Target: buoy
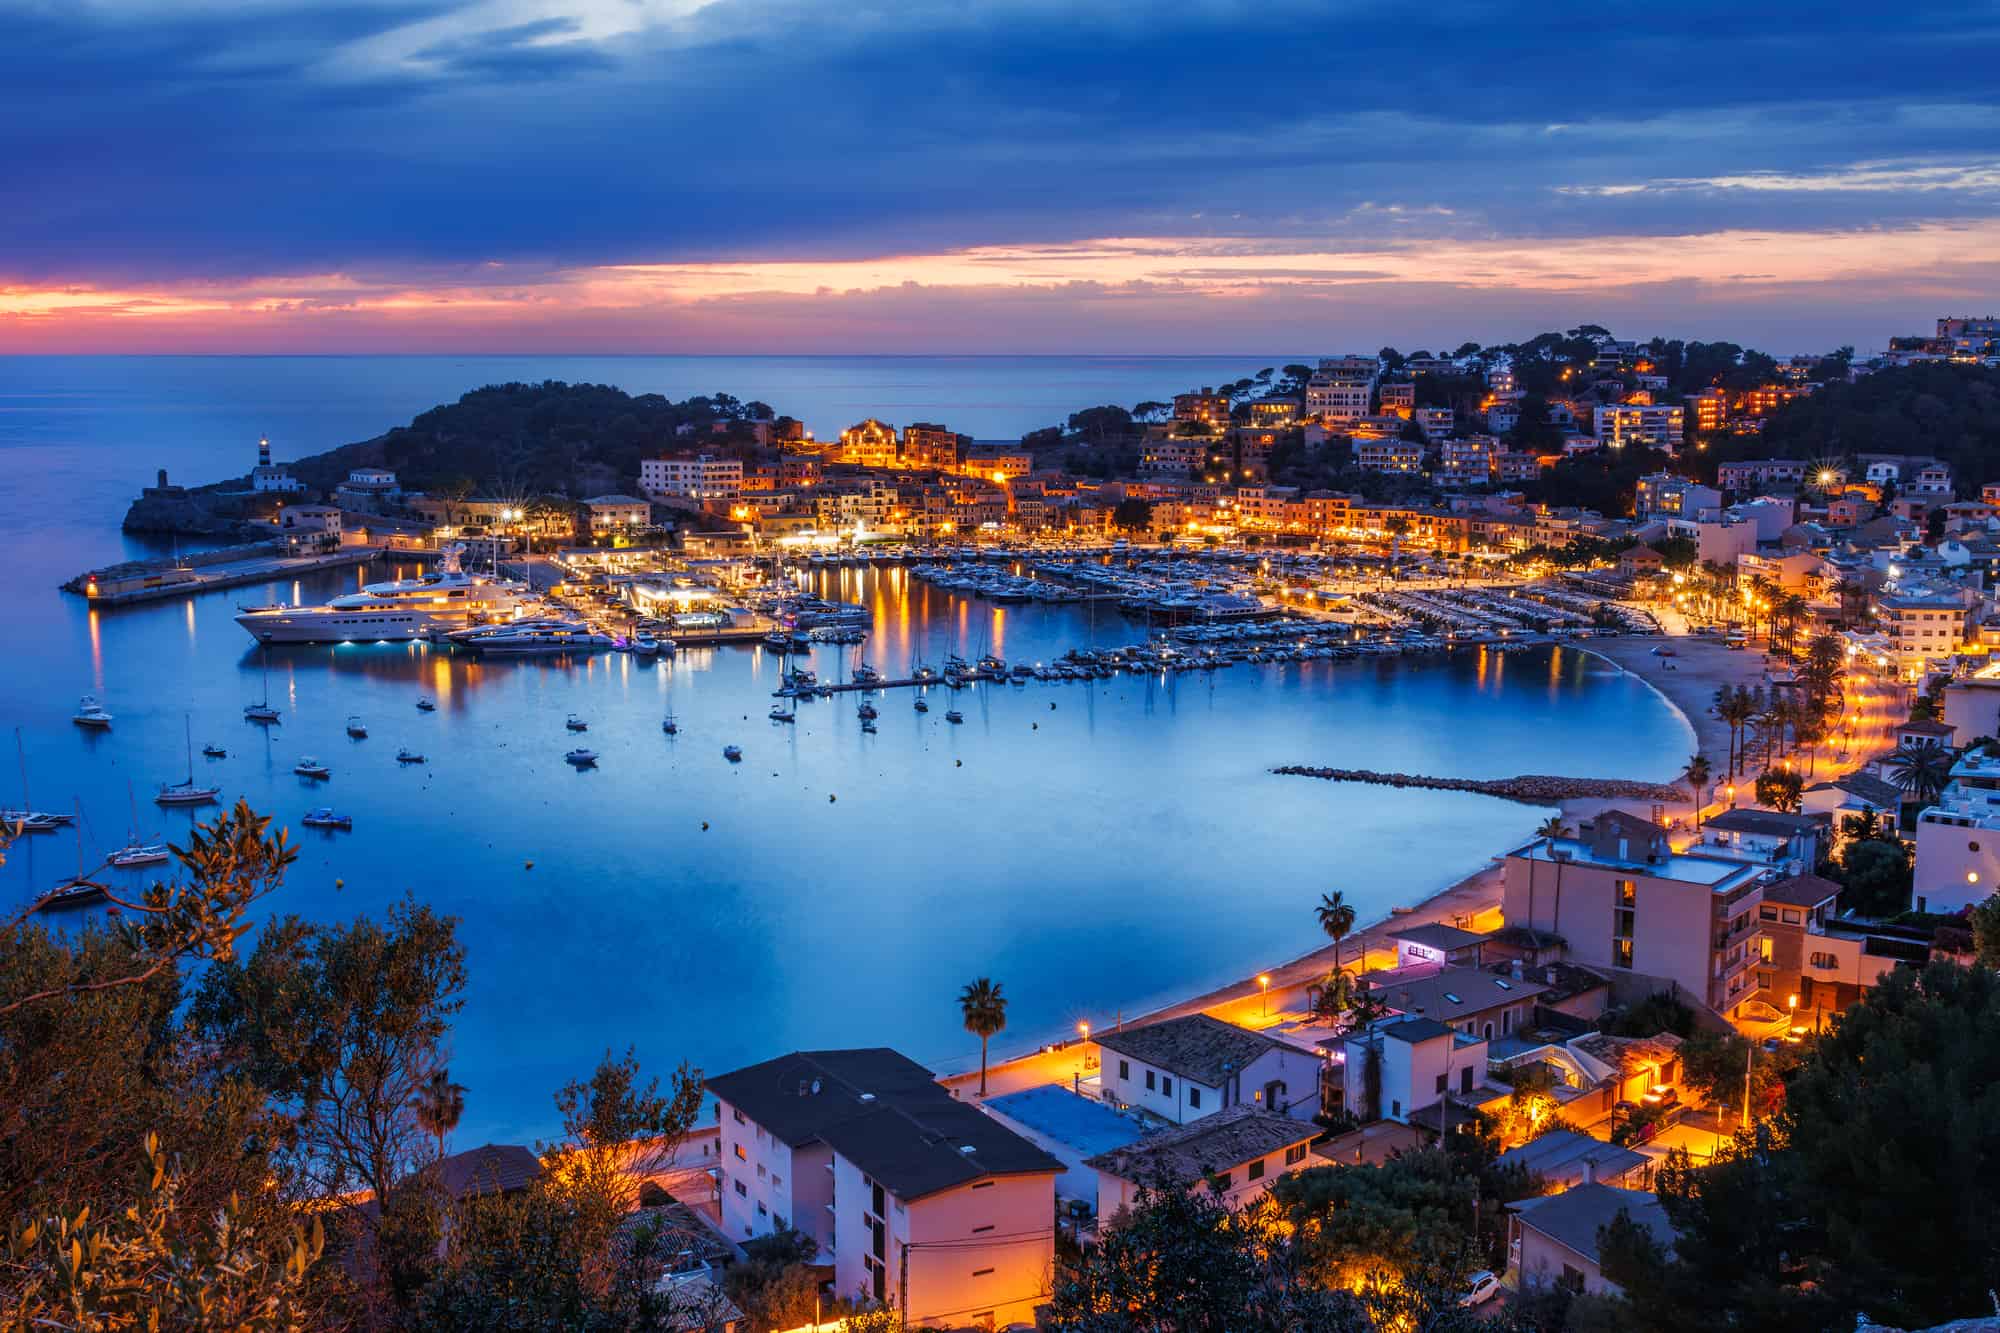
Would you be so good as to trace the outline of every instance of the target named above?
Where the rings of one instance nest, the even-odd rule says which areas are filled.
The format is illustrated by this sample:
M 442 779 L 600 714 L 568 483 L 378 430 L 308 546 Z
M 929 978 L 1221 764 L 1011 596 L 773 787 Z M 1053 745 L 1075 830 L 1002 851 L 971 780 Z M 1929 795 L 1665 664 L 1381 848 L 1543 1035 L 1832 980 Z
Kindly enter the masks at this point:
M 1038 730 L 1038 723 L 1031 723 L 1031 729 Z
M 527 860 L 525 863 L 525 869 L 532 870 L 535 864 L 533 860 Z
M 837 799 L 837 795 L 829 793 L 829 802 L 834 803 Z
M 1049 706 L 1051 711 L 1054 711 L 1056 708 L 1056 703 L 1052 701 Z
M 701 826 L 702 831 L 708 831 L 710 827 L 708 821 L 702 821 Z
M 335 884 L 336 889 L 339 890 L 344 888 L 344 879 L 336 877 Z
M 962 759 L 958 759 L 960 760 L 955 760 L 955 767 L 962 767 Z

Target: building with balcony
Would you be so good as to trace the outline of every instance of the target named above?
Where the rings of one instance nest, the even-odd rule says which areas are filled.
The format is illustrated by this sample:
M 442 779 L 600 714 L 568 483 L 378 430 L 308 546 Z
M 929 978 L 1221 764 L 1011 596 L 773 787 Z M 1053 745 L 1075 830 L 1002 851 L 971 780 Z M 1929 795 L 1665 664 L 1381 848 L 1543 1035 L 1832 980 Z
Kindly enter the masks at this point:
M 1172 407 L 1174 420 L 1178 422 L 1198 422 L 1216 430 L 1226 428 L 1231 419 L 1230 404 L 1228 395 L 1215 393 L 1212 389 L 1205 387 L 1199 391 L 1174 395 Z
M 1205 1190 L 1226 1207 L 1237 1209 L 1259 1198 L 1278 1179 L 1314 1164 L 1309 1147 L 1319 1132 L 1317 1125 L 1242 1103 L 1187 1124 L 1160 1131 L 1088 1160 L 1098 1179 L 1097 1213 L 1101 1224 L 1134 1206 L 1143 1188 L 1170 1183 Z
M 1840 885 L 1815 875 L 1802 873 L 1766 886 L 1758 910 L 1762 943 L 1756 977 L 1765 1002 L 1782 1011 L 1811 1015 L 1818 1020 L 1847 1008 L 1898 964 L 1922 964 L 1928 957 L 1928 947 L 1867 923 L 1841 921 L 1835 912 Z
M 724 1234 L 739 1242 L 793 1226 L 818 1243 L 820 1260 L 833 1266 L 835 1290 L 893 1303 L 913 1325 L 1001 1325 L 1033 1321 L 1034 1306 L 1046 1302 L 1054 1255 L 1054 1183 L 1064 1163 L 974 1107 L 957 1100 L 920 1065 L 887 1048 L 798 1052 L 706 1080 L 720 1123 L 721 1208 Z
M 930 423 L 914 423 L 905 428 L 901 461 L 904 466 L 926 469 L 951 470 L 958 464 L 959 441 L 956 433 L 941 425 Z
M 334 502 L 343 508 L 371 514 L 384 514 L 395 508 L 403 494 L 395 472 L 381 468 L 358 468 L 350 471 L 347 478 L 337 485 L 334 492 Z
M 1601 444 L 1615 448 L 1631 443 L 1672 449 L 1678 447 L 1683 437 L 1684 410 L 1681 406 L 1627 403 L 1596 407 L 1594 417 L 1594 434 Z
M 681 454 L 640 460 L 640 488 L 648 498 L 665 501 L 727 501 L 735 499 L 744 489 L 744 468 L 741 460 L 705 454 Z
M 1932 587 L 1899 579 L 1874 596 L 1873 603 L 1880 631 L 1888 643 L 1895 666 L 1905 675 L 1923 671 L 1932 661 L 1950 658 L 1964 641 L 1973 595 L 1956 587 Z
M 1581 823 L 1576 837 L 1534 840 L 1507 854 L 1504 864 L 1504 911 L 1507 922 L 1561 938 L 1568 961 L 1672 982 L 1725 1015 L 1755 994 L 1757 910 L 1764 882 L 1779 877 L 1773 865 L 1698 851 L 1674 852 L 1664 829 L 1614 808 Z
M 1355 421 L 1369 415 L 1372 409 L 1376 383 L 1380 374 L 1379 358 L 1363 354 L 1321 358 L 1316 374 L 1309 379 L 1306 390 L 1306 411 L 1332 422 Z
M 1426 447 L 1420 443 L 1394 438 L 1354 440 L 1353 451 L 1356 466 L 1366 470 L 1409 473 L 1421 472 Z

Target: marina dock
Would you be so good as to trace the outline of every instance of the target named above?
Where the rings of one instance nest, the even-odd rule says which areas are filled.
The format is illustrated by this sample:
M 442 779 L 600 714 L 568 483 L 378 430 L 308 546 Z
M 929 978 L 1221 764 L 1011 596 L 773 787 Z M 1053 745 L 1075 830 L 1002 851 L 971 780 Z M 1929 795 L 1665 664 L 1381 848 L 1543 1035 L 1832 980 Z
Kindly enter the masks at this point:
M 63 590 L 85 597 L 93 607 L 116 608 L 282 579 L 367 563 L 390 552 L 379 546 L 345 547 L 318 555 L 288 556 L 267 545 L 229 548 L 172 559 L 136 562 L 84 572 L 62 585 Z M 396 551 L 396 558 L 425 559 L 435 553 L 422 551 Z

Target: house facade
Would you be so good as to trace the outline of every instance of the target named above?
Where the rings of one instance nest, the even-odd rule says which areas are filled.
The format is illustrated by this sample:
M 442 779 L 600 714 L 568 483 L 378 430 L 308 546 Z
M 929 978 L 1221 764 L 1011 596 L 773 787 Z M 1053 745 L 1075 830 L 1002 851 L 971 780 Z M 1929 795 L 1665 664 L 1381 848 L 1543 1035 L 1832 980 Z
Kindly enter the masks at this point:
M 1249 1105 L 1308 1121 L 1319 1111 L 1321 1057 L 1302 1048 L 1200 1013 L 1093 1036 L 1102 1049 L 1102 1087 L 1106 1097 L 1144 1110 L 1174 1124 L 1184 1124 L 1238 1105 Z

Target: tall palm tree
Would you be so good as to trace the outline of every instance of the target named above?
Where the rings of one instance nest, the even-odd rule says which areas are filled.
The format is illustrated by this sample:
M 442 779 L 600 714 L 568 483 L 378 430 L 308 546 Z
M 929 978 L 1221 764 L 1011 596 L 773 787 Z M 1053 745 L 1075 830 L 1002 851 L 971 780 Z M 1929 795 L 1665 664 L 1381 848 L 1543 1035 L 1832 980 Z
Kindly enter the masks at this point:
M 1005 1029 L 1007 1003 L 1000 984 L 982 976 L 963 988 L 959 998 L 965 1030 L 979 1037 L 981 1044 L 981 1073 L 980 1096 L 985 1097 L 987 1090 L 987 1053 L 989 1039 Z
M 1686 779 L 1691 786 L 1695 826 L 1699 831 L 1704 792 L 1712 776 L 1712 765 L 1705 755 L 1697 753 L 1690 757 L 1685 773 Z
M 1903 745 L 1892 753 L 1886 761 L 1891 781 L 1910 799 L 1922 805 L 1934 804 L 1948 783 L 1951 764 L 1950 753 L 1934 741 L 1919 745 Z
M 1776 609 L 1785 626 L 1786 657 L 1795 657 L 1797 632 L 1809 612 L 1809 606 L 1805 599 L 1796 592 L 1783 594 L 1779 599 Z
M 1353 906 L 1345 903 L 1343 892 L 1336 891 L 1329 894 L 1324 894 L 1316 910 L 1317 920 L 1322 930 L 1332 939 L 1334 947 L 1334 972 L 1340 972 L 1340 948 L 1342 940 L 1352 931 L 1356 920 L 1356 912 Z
M 1535 831 L 1535 836 L 1542 839 L 1551 860 L 1556 862 L 1559 893 L 1562 864 L 1554 855 L 1554 840 L 1568 836 L 1569 830 L 1561 815 L 1549 816 Z M 1529 866 L 1530 877 L 1529 882 L 1528 927 L 1533 930 L 1535 921 L 1534 863 L 1531 858 Z
M 452 1081 L 447 1069 L 439 1067 L 419 1088 L 414 1097 L 414 1110 L 419 1127 L 437 1139 L 439 1159 L 444 1156 L 446 1136 L 459 1124 L 465 1107 L 464 1086 Z
M 1718 695 L 1717 714 L 1731 729 L 1731 747 L 1729 774 L 1733 778 L 1741 772 L 1743 753 L 1742 735 L 1744 727 L 1755 715 L 1758 710 L 1755 698 L 1747 688 L 1739 686 L 1732 691 L 1725 687 Z

